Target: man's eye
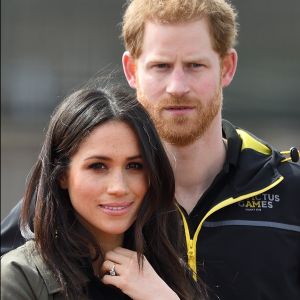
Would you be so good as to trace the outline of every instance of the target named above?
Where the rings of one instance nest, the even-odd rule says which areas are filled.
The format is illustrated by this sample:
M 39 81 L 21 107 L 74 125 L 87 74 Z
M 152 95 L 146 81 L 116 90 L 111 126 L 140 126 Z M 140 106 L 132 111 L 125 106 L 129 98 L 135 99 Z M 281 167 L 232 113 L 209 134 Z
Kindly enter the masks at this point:
M 156 64 L 155 67 L 159 69 L 165 69 L 169 67 L 169 65 L 165 63 L 159 63 L 161 64 Z
M 189 65 L 193 68 L 198 68 L 203 67 L 203 64 L 197 63 L 192 63 Z
M 143 169 L 143 165 L 142 163 L 132 162 L 133 163 L 129 163 L 126 168 L 127 169 L 137 169 L 135 170 Z
M 99 163 L 94 163 L 90 165 L 89 166 L 90 169 L 100 170 L 102 169 L 106 169 L 106 166 L 102 163 L 97 162 Z

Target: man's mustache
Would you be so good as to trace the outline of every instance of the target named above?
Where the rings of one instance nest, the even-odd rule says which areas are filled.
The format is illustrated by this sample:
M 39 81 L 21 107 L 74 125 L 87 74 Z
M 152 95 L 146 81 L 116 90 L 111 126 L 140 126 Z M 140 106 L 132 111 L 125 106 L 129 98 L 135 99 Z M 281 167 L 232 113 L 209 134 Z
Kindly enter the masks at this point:
M 201 101 L 198 99 L 193 99 L 189 97 L 185 97 L 177 98 L 173 97 L 169 97 L 167 98 L 163 98 L 162 100 L 158 101 L 158 108 L 175 107 L 197 107 L 201 106 Z

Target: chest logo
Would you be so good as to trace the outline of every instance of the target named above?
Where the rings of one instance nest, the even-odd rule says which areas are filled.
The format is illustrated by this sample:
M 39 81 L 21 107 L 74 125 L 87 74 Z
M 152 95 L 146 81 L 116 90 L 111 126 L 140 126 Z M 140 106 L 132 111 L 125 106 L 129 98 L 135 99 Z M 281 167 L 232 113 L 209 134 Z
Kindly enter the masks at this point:
M 258 195 L 257 195 L 245 200 L 238 202 L 238 206 L 242 208 L 246 211 L 261 211 L 267 209 L 271 209 L 280 202 L 280 197 L 278 194 L 274 194 L 265 193 Z

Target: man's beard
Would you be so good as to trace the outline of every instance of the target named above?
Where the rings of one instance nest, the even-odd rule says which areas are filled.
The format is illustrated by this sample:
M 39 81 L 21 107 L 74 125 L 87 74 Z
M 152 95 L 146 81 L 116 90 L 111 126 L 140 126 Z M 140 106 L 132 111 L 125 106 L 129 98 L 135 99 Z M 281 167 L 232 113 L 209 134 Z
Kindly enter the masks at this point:
M 157 104 L 153 104 L 150 100 L 149 101 L 138 86 L 137 88 L 137 97 L 140 103 L 146 108 L 155 124 L 157 130 L 161 138 L 168 143 L 178 146 L 187 146 L 203 136 L 221 109 L 222 101 L 222 89 L 220 85 L 211 100 L 205 105 L 201 102 L 201 99 L 191 99 L 187 97 L 178 98 L 170 97 L 160 100 Z M 196 113 L 184 115 L 171 115 L 167 117 L 162 114 L 165 107 L 180 106 L 195 107 Z

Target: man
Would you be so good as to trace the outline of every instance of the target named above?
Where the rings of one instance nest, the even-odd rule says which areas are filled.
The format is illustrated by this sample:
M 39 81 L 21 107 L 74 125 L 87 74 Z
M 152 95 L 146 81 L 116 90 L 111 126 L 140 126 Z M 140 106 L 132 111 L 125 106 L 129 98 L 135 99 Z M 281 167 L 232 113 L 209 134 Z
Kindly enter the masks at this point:
M 123 23 L 123 34 L 126 50 L 123 56 L 123 67 L 129 85 L 136 89 L 138 99 L 149 111 L 163 140 L 174 169 L 176 184 L 176 194 L 185 227 L 188 259 L 190 266 L 208 285 L 212 299 L 300 299 L 300 204 L 299 200 L 300 166 L 286 161 L 282 155 L 252 135 L 222 120 L 222 89 L 230 84 L 237 66 L 237 52 L 233 49 L 237 33 L 236 13 L 233 7 L 223 0 L 180 0 L 150 1 L 132 0 L 125 13 Z
M 126 51 L 123 56 L 124 71 L 129 85 L 137 91 L 137 97 L 150 113 L 163 140 L 173 166 L 176 182 L 176 197 L 183 220 L 186 236 L 188 262 L 193 270 L 208 286 L 211 299 L 300 299 L 300 204 L 298 200 L 300 191 L 300 166 L 291 162 L 265 143 L 243 130 L 239 129 L 222 119 L 222 90 L 232 82 L 237 64 L 237 54 L 234 47 L 237 34 L 236 13 L 233 7 L 224 0 L 134 0 L 129 2 L 123 21 L 123 34 Z M 297 161 L 298 150 L 290 152 Z

